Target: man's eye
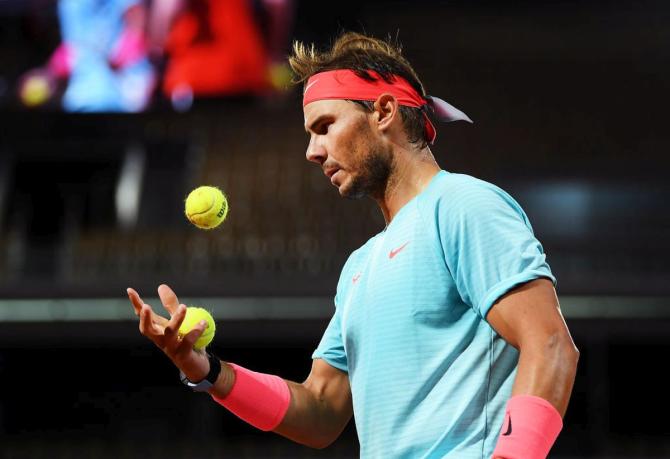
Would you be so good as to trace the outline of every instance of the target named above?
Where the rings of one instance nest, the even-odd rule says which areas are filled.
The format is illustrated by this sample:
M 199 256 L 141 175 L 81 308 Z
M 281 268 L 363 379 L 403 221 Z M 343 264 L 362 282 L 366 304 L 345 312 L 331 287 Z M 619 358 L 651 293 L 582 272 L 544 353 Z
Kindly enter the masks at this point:
M 329 126 L 333 123 L 327 122 L 323 122 L 325 123 L 322 123 L 318 126 L 317 131 L 318 134 L 323 135 L 327 134 L 328 132 Z

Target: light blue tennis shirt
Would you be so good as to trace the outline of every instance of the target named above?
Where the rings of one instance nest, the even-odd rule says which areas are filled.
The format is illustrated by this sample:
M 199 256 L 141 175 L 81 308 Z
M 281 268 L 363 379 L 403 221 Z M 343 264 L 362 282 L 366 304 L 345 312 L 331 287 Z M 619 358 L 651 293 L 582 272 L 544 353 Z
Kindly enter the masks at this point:
M 335 312 L 313 357 L 323 359 L 332 366 L 348 373 L 353 397 L 354 414 L 362 458 L 491 458 L 502 425 L 505 405 L 510 396 L 518 360 L 518 352 L 501 338 L 485 320 L 487 313 L 499 297 L 516 286 L 540 277 L 556 282 L 545 259 L 545 255 L 524 212 L 516 201 L 500 188 L 471 176 L 439 171 L 423 191 L 402 207 L 387 227 L 350 255 L 342 271 L 335 298 Z

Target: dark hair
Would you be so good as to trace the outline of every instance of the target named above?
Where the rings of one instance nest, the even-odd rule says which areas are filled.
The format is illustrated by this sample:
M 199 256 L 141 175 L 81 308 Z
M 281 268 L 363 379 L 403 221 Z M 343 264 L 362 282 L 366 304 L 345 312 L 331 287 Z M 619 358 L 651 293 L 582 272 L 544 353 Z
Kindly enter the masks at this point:
M 304 84 L 314 74 L 329 70 L 348 69 L 353 71 L 360 77 L 371 82 L 378 78 L 369 71 L 375 71 L 385 82 L 391 82 L 394 75 L 402 77 L 422 96 L 427 97 L 423 86 L 415 72 L 407 60 L 402 56 L 400 43 L 382 40 L 353 32 L 346 32 L 336 39 L 328 51 L 316 51 L 314 44 L 309 47 L 297 41 L 293 45 L 293 53 L 289 58 L 289 63 L 295 75 L 294 82 Z M 400 106 L 400 112 L 405 130 L 411 143 L 418 144 L 419 148 L 424 148 L 427 144 L 425 133 L 425 118 L 422 108 Z M 354 101 L 369 111 L 373 112 L 373 103 L 368 101 Z

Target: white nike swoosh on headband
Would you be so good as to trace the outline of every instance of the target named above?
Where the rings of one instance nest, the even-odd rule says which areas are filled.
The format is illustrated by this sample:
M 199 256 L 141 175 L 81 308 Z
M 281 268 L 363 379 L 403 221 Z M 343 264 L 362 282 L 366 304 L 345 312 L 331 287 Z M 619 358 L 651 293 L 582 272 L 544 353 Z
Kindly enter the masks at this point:
M 317 79 L 310 83 L 306 86 L 303 94 L 306 94 L 309 89 L 320 80 Z

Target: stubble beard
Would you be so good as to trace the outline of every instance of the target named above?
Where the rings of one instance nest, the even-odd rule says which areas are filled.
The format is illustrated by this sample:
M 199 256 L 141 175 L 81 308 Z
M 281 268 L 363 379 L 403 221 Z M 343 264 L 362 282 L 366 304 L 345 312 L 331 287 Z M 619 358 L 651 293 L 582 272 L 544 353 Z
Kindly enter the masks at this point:
M 371 149 L 361 163 L 359 168 L 359 172 L 353 176 L 350 184 L 347 188 L 342 190 L 342 196 L 349 199 L 358 199 L 368 196 L 376 199 L 383 198 L 393 169 L 393 156 L 390 148 L 386 149 L 381 145 L 365 146 Z

